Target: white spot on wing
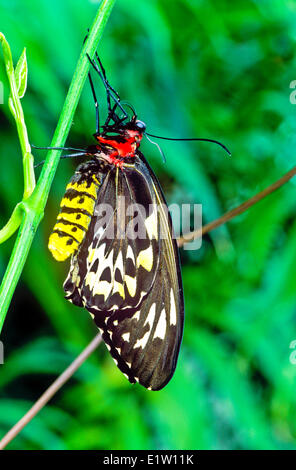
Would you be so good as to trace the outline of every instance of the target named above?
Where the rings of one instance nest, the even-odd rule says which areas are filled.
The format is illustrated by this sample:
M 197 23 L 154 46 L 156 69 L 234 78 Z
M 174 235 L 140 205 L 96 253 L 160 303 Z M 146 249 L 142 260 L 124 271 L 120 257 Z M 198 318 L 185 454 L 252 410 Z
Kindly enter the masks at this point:
M 139 321 L 140 315 L 140 311 L 137 311 L 136 313 L 132 318 L 136 320 L 137 321 Z
M 176 325 L 177 321 L 177 318 L 176 305 L 173 290 L 174 289 L 171 289 L 170 298 L 170 324 L 172 325 Z
M 109 295 L 111 291 L 111 287 L 112 287 L 110 283 L 106 281 L 101 281 L 94 285 L 93 291 L 93 295 L 103 295 L 105 300 Z
M 119 251 L 117 259 L 114 266 L 114 271 L 118 268 L 120 271 L 122 275 L 123 278 L 123 270 L 124 272 L 123 265 L 123 260 L 122 251 Z
M 127 252 L 127 256 L 126 254 L 127 258 L 133 259 L 132 260 L 134 263 L 135 261 L 134 253 L 130 245 L 128 245 Z
M 156 304 L 155 302 L 151 307 L 149 313 L 145 322 L 144 327 L 148 322 L 149 326 L 149 329 L 144 335 L 142 338 L 137 340 L 134 347 L 135 348 L 142 347 L 140 348 L 144 349 L 146 345 L 149 338 L 152 326 L 155 318 Z
M 94 256 L 92 258 L 92 262 L 88 269 L 89 271 L 85 279 L 85 286 L 89 286 L 90 290 L 91 290 L 93 295 L 104 295 L 105 302 L 111 292 L 112 288 L 112 283 L 105 281 L 100 281 L 101 276 L 103 272 L 106 268 L 110 268 L 111 272 L 113 271 L 113 251 L 112 249 L 106 259 L 104 256 L 105 252 L 105 244 L 102 244 L 95 252 Z M 90 271 L 92 266 L 97 259 L 99 262 L 97 271 L 95 272 Z
M 148 271 L 151 271 L 153 264 L 153 252 L 152 245 L 151 245 L 145 250 L 143 250 L 139 252 L 137 259 L 137 267 L 142 266 L 143 266 L 144 269 Z
M 132 276 L 125 275 L 125 276 L 124 280 L 129 293 L 131 297 L 134 297 L 136 292 L 136 278 L 130 277 Z
M 163 309 L 159 318 L 156 329 L 154 334 L 153 339 L 156 338 L 164 339 L 165 338 L 166 328 L 166 318 L 165 309 Z
M 130 332 L 126 332 L 128 333 L 124 333 L 122 336 L 122 339 L 127 342 L 129 342 L 130 338 Z
M 154 321 L 156 309 L 156 303 L 154 303 L 150 308 L 149 313 L 146 320 L 144 325 L 148 323 L 151 330 Z
M 150 330 L 148 330 L 141 339 L 138 339 L 134 346 L 134 348 L 138 348 L 139 347 L 143 349 L 146 345 L 150 334 Z
M 158 239 L 158 224 L 157 211 L 158 210 L 154 209 L 150 216 L 146 218 L 145 222 L 145 226 L 150 240 L 154 237 L 156 239 Z

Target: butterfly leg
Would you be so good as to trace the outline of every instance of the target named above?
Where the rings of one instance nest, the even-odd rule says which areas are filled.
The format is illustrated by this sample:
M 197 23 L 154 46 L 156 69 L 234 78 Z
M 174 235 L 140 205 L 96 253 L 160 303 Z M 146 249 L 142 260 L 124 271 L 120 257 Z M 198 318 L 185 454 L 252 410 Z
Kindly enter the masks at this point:
M 107 98 L 108 114 L 108 123 L 112 119 L 116 124 L 120 123 L 128 117 L 127 113 L 121 105 L 119 95 L 109 83 L 106 77 L 105 71 L 97 54 L 96 55 L 99 65 L 92 60 L 87 53 L 87 56 L 92 66 L 99 75 L 105 87 L 106 91 Z M 115 111 L 117 107 L 121 110 L 124 116 L 122 119 L 118 117 Z M 115 104 L 112 108 L 111 104 L 111 97 Z M 99 67 L 101 67 L 101 71 Z
M 96 116 L 96 133 L 98 133 L 100 132 L 99 115 L 99 109 L 98 102 L 95 91 L 92 79 L 90 73 L 88 73 L 88 77 L 89 79 L 90 85 L 92 92 L 95 106 Z

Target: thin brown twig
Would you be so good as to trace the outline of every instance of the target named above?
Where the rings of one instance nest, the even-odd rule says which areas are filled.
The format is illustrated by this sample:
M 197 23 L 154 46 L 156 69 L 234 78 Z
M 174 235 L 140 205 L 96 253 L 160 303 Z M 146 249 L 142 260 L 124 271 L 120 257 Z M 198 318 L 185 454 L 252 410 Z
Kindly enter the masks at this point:
M 68 367 L 50 386 L 41 396 L 30 409 L 8 432 L 2 439 L 0 442 L 0 450 L 3 450 L 20 432 L 36 415 L 68 380 L 97 347 L 98 347 L 102 340 L 100 333 L 99 332 L 88 345 Z
M 67 381 L 97 347 L 102 341 L 101 335 L 98 333 L 95 337 L 83 351 L 53 383 L 36 402 L 32 407 L 0 441 L 0 450 L 3 450 L 19 433 L 48 402 Z M 181 246 L 205 234 L 244 212 L 252 206 L 282 186 L 292 178 L 296 173 L 296 166 L 278 180 L 254 196 L 235 208 L 229 211 L 219 218 L 205 225 L 200 229 L 193 232 L 188 236 L 184 236 L 178 239 L 178 245 Z
M 187 243 L 196 239 L 200 237 L 232 219 L 237 216 L 241 214 L 258 202 L 282 186 L 292 178 L 296 173 L 296 166 L 289 171 L 285 174 L 278 180 L 240 205 L 229 211 L 219 218 L 207 224 L 193 232 L 189 234 L 183 236 L 178 239 L 178 246 L 180 247 Z

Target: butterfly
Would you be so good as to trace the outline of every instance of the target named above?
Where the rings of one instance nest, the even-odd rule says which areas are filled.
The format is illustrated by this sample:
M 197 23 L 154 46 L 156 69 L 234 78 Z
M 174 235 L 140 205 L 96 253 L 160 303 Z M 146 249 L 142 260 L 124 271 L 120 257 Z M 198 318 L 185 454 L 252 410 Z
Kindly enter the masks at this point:
M 66 190 L 55 225 L 49 239 L 49 249 L 56 260 L 63 261 L 71 257 L 70 269 L 64 284 L 65 296 L 72 303 L 88 310 L 97 326 L 108 349 L 118 367 L 131 383 L 138 383 L 150 390 L 160 390 L 169 382 L 175 371 L 183 333 L 184 321 L 184 302 L 179 253 L 173 231 L 171 217 L 160 185 L 149 164 L 140 150 L 140 143 L 146 132 L 145 122 L 139 120 L 133 107 L 128 105 L 134 114 L 130 118 L 120 100 L 119 95 L 106 79 L 106 73 L 97 54 L 96 61 L 89 59 L 93 67 L 101 78 L 106 89 L 108 116 L 103 126 L 99 125 L 99 109 L 92 79 L 89 73 L 90 83 L 96 107 L 96 124 L 95 143 L 77 154 L 87 156 L 89 160 L 79 165 Z

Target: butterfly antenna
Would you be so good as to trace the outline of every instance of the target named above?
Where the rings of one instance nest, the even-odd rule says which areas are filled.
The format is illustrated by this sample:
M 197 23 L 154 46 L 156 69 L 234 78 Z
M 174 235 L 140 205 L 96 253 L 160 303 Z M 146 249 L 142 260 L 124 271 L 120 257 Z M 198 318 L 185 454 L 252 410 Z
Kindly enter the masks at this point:
M 218 145 L 224 149 L 228 154 L 229 155 L 231 155 L 231 153 L 227 147 L 223 144 L 220 142 L 216 140 L 203 138 L 174 138 L 159 136 L 148 133 L 145 134 L 148 135 L 154 138 L 155 138 L 172 141 L 201 141 L 214 143 Z

